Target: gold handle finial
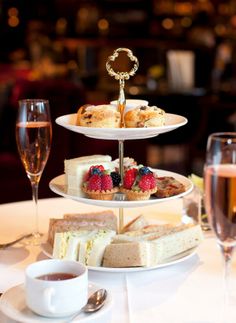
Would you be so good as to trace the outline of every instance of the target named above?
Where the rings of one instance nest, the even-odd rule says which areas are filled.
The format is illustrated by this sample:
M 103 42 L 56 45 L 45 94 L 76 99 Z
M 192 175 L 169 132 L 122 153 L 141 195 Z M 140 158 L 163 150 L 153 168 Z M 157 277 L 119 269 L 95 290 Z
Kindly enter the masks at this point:
M 124 119 L 125 99 L 125 94 L 124 90 L 125 84 L 125 80 L 127 80 L 136 73 L 137 70 L 139 66 L 139 63 L 137 57 L 135 57 L 130 49 L 126 48 L 117 48 L 113 53 L 113 55 L 109 56 L 107 61 L 106 64 L 106 68 L 108 72 L 109 75 L 113 77 L 117 80 L 119 80 L 119 93 L 118 104 L 118 108 L 121 114 L 121 127 L 124 127 Z M 119 55 L 120 52 L 126 52 L 128 57 L 134 64 L 130 71 L 126 72 L 118 72 L 120 71 L 115 72 L 111 66 L 111 62 L 114 62 Z

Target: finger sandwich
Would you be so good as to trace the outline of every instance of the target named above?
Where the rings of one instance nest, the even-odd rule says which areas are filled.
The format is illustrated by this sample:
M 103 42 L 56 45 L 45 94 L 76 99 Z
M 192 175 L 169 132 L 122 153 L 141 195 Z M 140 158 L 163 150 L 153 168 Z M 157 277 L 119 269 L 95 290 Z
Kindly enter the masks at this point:
M 144 235 L 137 232 L 130 234 L 130 232 L 116 236 L 112 243 L 107 246 L 104 253 L 103 266 L 108 267 L 128 267 L 145 266 L 145 267 L 157 265 L 172 257 L 199 245 L 203 238 L 202 231 L 200 225 L 181 225 L 172 229 L 168 228 L 166 232 L 160 233 L 154 233 L 151 235 L 144 234 Z
M 88 266 L 101 266 L 105 249 L 108 244 L 109 244 L 116 233 L 115 231 L 107 229 L 101 229 L 99 230 L 85 231 L 85 230 L 70 232 L 66 232 L 56 233 L 55 235 L 53 251 L 53 258 L 57 258 L 64 259 L 74 260 L 84 264 Z
M 108 229 L 112 230 L 116 232 L 118 227 L 117 220 L 116 216 L 112 210 L 105 210 L 105 211 L 86 213 L 80 213 L 64 214 L 63 218 L 51 218 L 49 222 L 48 237 L 48 242 L 52 247 L 54 243 L 54 238 L 56 233 L 66 232 L 70 232 L 84 230 L 82 231 L 90 230 L 88 231 L 103 229 Z

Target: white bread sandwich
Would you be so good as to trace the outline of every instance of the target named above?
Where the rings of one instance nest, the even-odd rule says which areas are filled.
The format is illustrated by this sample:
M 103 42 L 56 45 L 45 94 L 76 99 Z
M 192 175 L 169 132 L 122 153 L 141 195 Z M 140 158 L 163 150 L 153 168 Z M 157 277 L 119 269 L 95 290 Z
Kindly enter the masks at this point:
M 109 230 L 98 230 L 96 234 L 86 241 L 87 242 L 83 241 L 80 245 L 80 250 L 78 260 L 79 262 L 83 263 L 88 266 L 93 266 L 97 267 L 102 265 L 103 257 L 106 246 L 110 244 L 112 239 L 115 235 L 115 231 Z
M 94 231 L 82 230 L 78 231 L 59 232 L 55 234 L 53 246 L 53 258 L 65 259 L 74 260 L 76 261 L 78 257 L 79 248 L 79 244 L 82 239 L 84 238 L 88 238 L 89 236 L 94 234 Z
M 88 266 L 101 266 L 103 257 L 104 251 L 106 247 L 111 241 L 113 236 L 116 234 L 115 231 L 107 229 L 102 229 L 98 230 L 87 231 L 83 230 L 75 232 L 56 233 L 55 236 L 53 251 L 53 258 L 67 259 L 77 261 L 84 264 Z
M 113 170 L 114 168 L 114 164 L 113 164 L 111 156 L 107 155 L 93 155 L 89 156 L 84 156 L 72 159 L 65 160 L 64 163 L 65 181 L 65 185 L 67 185 L 67 193 L 71 195 L 83 195 L 81 188 L 83 182 L 84 176 L 91 166 L 96 165 L 101 165 L 105 168 L 103 169 L 108 169 Z
M 117 235 L 111 244 L 107 246 L 104 253 L 103 266 L 106 267 L 123 267 L 150 266 L 154 266 L 159 264 L 174 256 L 190 249 L 198 246 L 203 239 L 202 231 L 200 225 L 182 225 L 171 230 L 168 229 L 168 233 L 159 234 L 151 236 L 133 235 L 126 235 L 126 237 L 122 237 L 122 235 Z M 136 261 L 132 262 L 133 258 Z
M 116 232 L 118 224 L 117 223 L 117 218 L 112 210 L 106 210 L 104 211 L 87 213 L 69 214 L 65 214 L 64 217 L 59 219 L 51 218 L 49 222 L 48 237 L 48 242 L 52 247 L 54 242 L 54 237 L 56 233 L 65 232 L 71 231 L 70 232 L 82 230 L 89 230 L 91 231 L 97 229 L 108 229 L 112 230 Z

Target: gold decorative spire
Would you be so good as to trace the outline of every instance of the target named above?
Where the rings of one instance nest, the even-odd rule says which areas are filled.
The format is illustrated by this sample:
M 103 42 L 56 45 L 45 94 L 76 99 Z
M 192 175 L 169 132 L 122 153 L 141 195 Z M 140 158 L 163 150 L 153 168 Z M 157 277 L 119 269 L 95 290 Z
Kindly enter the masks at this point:
M 117 48 L 113 53 L 113 55 L 109 56 L 107 61 L 106 64 L 106 68 L 108 72 L 109 75 L 113 77 L 117 80 L 119 80 L 119 88 L 118 109 L 119 109 L 121 116 L 121 127 L 124 127 L 124 120 L 125 100 L 125 90 L 124 92 L 125 84 L 125 80 L 127 80 L 136 73 L 137 70 L 139 66 L 139 63 L 137 57 L 135 57 L 130 49 L 126 48 Z M 112 67 L 111 64 L 113 62 L 118 58 L 120 52 L 126 52 L 128 57 L 134 64 L 130 71 L 126 72 L 118 72 L 120 71 L 115 72 Z

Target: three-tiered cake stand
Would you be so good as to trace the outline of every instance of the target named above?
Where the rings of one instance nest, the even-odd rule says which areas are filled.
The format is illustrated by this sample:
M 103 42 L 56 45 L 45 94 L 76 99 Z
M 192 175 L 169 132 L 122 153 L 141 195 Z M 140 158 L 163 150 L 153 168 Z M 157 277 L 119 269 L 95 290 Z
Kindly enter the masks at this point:
M 138 59 L 133 55 L 132 51 L 126 48 L 119 48 L 109 57 L 106 66 L 109 75 L 114 76 L 116 80 L 119 80 L 120 88 L 119 98 L 117 102 L 119 110 L 121 114 L 121 128 L 103 128 L 101 132 L 101 128 L 86 127 L 76 126 L 76 119 L 77 115 L 73 114 L 62 116 L 56 119 L 56 123 L 72 131 L 83 134 L 88 137 L 105 140 L 117 140 L 119 144 L 119 170 L 121 177 L 121 183 L 123 180 L 123 169 L 124 147 L 124 141 L 129 140 L 144 139 L 153 137 L 163 133 L 171 131 L 187 123 L 187 119 L 181 116 L 173 114 L 166 114 L 166 121 L 164 126 L 143 128 L 125 128 L 124 125 L 125 97 L 124 91 L 125 81 L 135 74 L 138 68 Z M 83 195 L 71 195 L 67 193 L 67 187 L 65 181 L 65 175 L 58 176 L 51 181 L 49 185 L 52 191 L 62 196 L 85 203 L 90 204 L 107 207 L 112 207 L 119 208 L 119 230 L 120 232 L 124 224 L 123 209 L 127 207 L 135 207 L 148 205 L 178 198 L 186 194 L 192 190 L 192 184 L 190 180 L 179 174 L 167 171 L 159 170 L 155 170 L 159 176 L 171 176 L 180 181 L 185 187 L 185 192 L 177 195 L 165 198 L 158 198 L 152 197 L 148 200 L 136 201 L 126 201 L 123 193 L 117 193 L 112 201 L 96 200 L 87 198 Z M 111 64 L 118 57 L 120 52 L 126 52 L 131 61 L 135 63 L 133 67 L 129 72 L 116 72 L 112 69 Z

